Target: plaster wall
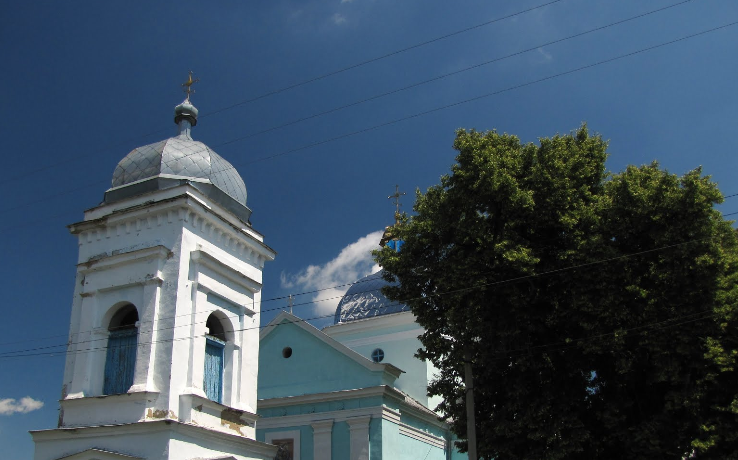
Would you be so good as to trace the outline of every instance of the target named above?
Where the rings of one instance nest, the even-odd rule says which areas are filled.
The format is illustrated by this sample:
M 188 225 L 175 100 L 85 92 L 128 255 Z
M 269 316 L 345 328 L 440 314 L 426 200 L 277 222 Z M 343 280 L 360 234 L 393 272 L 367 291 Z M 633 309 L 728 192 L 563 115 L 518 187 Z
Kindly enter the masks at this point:
M 79 237 L 79 260 L 71 318 L 69 351 L 65 366 L 59 427 L 76 427 L 167 419 L 184 421 L 239 436 L 254 438 L 259 339 L 258 321 L 263 265 L 275 255 L 252 230 L 247 231 L 214 204 L 208 203 L 189 187 L 182 187 L 182 193 L 157 202 L 155 193 L 142 206 L 101 206 L 86 213 L 87 220 L 69 227 Z M 109 321 L 120 306 L 134 304 L 138 313 L 138 344 L 133 386 L 124 395 L 102 395 Z M 222 405 L 207 400 L 196 405 L 197 398 L 204 398 L 203 375 L 206 320 L 214 312 L 227 334 Z
M 272 460 L 277 449 L 270 445 L 243 438 L 200 429 L 174 422 L 157 422 L 153 423 L 97 427 L 73 430 L 61 429 L 32 432 L 36 446 L 34 460 L 54 460 L 83 452 L 91 448 L 115 453 L 104 458 L 139 458 L 149 460 L 200 460 L 206 458 L 225 458 L 230 455 L 237 460 Z M 84 459 L 95 459 L 99 457 L 93 455 Z
M 260 364 L 263 371 L 268 370 L 259 374 L 259 398 L 264 399 L 369 387 L 393 383 L 386 381 L 386 373 L 379 371 L 371 371 L 354 360 L 336 351 L 311 334 L 292 324 L 286 322 L 277 326 L 261 341 Z M 290 358 L 285 358 L 282 353 L 288 346 L 292 351 Z
M 323 332 L 360 354 L 370 359 L 373 351 L 378 348 L 382 349 L 384 353 L 383 363 L 390 363 L 404 371 L 393 385 L 432 410 L 440 401 L 438 397 L 429 398 L 427 394 L 427 386 L 437 371 L 431 363 L 420 360 L 414 356 L 418 349 L 423 348 L 418 336 L 424 332 L 415 321 L 415 317 L 409 311 L 395 314 L 370 318 L 361 320 L 327 327 Z

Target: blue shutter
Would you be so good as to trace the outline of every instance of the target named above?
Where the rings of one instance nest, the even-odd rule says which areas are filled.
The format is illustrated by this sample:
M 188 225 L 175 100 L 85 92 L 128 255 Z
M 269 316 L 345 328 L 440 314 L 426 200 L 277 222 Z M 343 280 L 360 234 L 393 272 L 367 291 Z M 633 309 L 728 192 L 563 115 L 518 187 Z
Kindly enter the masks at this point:
M 204 375 L 204 381 L 203 385 L 206 396 L 211 400 L 220 403 L 222 402 L 223 373 L 224 361 L 224 342 L 209 336 L 206 339 Z
M 108 395 L 126 393 L 133 383 L 137 346 L 137 328 L 128 329 L 110 332 L 108 343 L 104 379 L 103 394 Z

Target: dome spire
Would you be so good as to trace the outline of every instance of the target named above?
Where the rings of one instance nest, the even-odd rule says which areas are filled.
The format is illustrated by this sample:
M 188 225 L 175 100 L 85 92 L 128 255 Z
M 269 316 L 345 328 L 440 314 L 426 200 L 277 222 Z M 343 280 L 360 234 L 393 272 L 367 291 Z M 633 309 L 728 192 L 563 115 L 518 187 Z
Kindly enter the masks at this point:
M 179 136 L 191 139 L 190 130 L 191 127 L 196 126 L 197 122 L 198 109 L 190 102 L 190 95 L 195 93 L 191 86 L 199 81 L 199 79 L 193 79 L 191 70 L 187 81 L 181 84 L 183 90 L 187 95 L 185 100 L 180 104 L 175 107 L 175 114 L 174 121 L 179 127 Z
M 400 197 L 406 195 L 406 192 L 399 192 L 399 185 L 396 185 L 395 192 L 393 195 L 388 196 L 388 199 L 394 199 L 394 203 L 396 208 L 395 215 L 395 222 L 394 226 L 387 226 L 379 243 L 380 247 L 388 246 L 399 252 L 401 245 L 402 247 L 403 242 L 392 235 L 392 230 L 400 224 L 400 207 L 402 206 L 400 202 Z

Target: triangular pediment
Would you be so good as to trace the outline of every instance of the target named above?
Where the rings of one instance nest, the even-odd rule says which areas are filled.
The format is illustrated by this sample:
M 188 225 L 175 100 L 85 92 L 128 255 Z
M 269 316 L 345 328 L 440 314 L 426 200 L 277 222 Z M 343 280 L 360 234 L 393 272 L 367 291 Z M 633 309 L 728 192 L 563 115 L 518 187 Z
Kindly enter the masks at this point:
M 110 451 L 92 448 L 78 453 L 58 458 L 57 460 L 145 460 L 141 457 L 133 456 Z
M 278 397 L 293 396 L 309 393 L 320 393 L 355 388 L 363 388 L 381 385 L 392 385 L 402 371 L 391 364 L 376 363 L 335 340 L 300 318 L 283 311 L 265 327 L 260 336 L 259 399 Z

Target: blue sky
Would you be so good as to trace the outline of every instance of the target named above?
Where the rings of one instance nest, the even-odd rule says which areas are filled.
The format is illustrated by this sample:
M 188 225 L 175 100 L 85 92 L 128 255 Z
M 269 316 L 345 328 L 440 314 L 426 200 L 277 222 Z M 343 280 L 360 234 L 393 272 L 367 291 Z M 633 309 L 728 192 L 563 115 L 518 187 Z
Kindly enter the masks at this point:
M 77 247 L 64 225 L 80 221 L 83 211 L 100 203 L 118 161 L 134 148 L 176 134 L 171 111 L 184 97 L 179 85 L 191 68 L 201 80 L 192 99 L 202 115 L 192 134 L 234 164 L 246 182 L 253 225 L 278 252 L 277 259 L 265 267 L 264 299 L 348 283 L 374 269 L 367 252 L 376 245 L 379 230 L 392 222 L 393 207 L 388 199 L 396 184 L 407 193 L 404 209 L 410 211 L 412 191 L 434 185 L 454 161 L 453 134 L 457 128 L 495 129 L 517 135 L 526 142 L 576 129 L 583 122 L 610 141 L 608 167 L 613 171 L 657 160 L 669 171 L 680 174 L 701 165 L 727 195 L 738 193 L 734 172 L 738 164 L 733 142 L 738 122 L 737 61 L 738 25 L 557 77 L 566 72 L 738 21 L 738 3 L 731 0 L 695 0 L 621 24 L 551 45 L 547 43 L 681 2 L 677 0 L 564 0 L 286 90 L 279 90 L 424 42 L 543 4 L 548 0 L 490 1 L 385 0 L 164 2 L 35 1 L 3 3 L 0 18 L 0 138 L 4 168 L 0 181 L 0 234 L 3 238 L 0 361 L 0 440 L 4 458 L 31 458 L 33 447 L 28 430 L 55 427 L 63 368 L 63 347 L 68 329 Z M 326 315 L 334 306 L 341 290 L 325 290 L 319 295 L 297 296 L 295 313 L 306 318 Z M 530 51 L 322 116 L 313 115 L 526 50 Z M 738 212 L 738 197 L 720 207 L 726 213 Z M 33 356 L 11 357 L 15 351 L 40 348 Z M 275 310 L 286 301 L 265 301 L 262 309 Z M 313 118 L 277 129 L 270 129 L 307 117 Z M 262 324 L 272 318 L 274 311 L 263 313 Z M 462 104 L 458 102 L 497 92 L 493 95 Z

